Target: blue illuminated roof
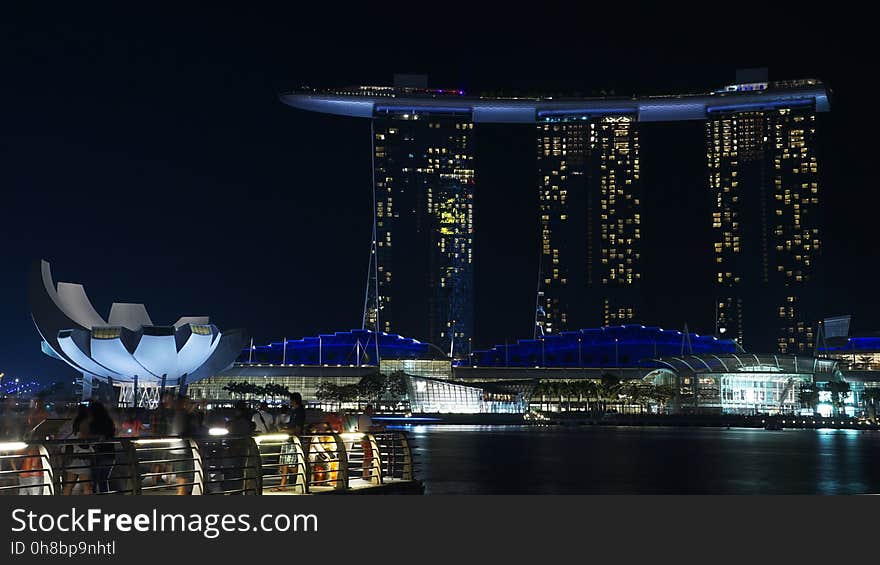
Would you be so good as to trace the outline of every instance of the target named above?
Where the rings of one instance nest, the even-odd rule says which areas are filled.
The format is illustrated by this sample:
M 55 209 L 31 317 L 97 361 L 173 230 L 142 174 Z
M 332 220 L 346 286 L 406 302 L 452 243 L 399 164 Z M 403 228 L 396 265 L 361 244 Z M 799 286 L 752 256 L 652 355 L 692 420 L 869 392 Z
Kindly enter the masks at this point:
M 880 336 L 872 336 L 868 337 L 851 337 L 837 343 L 829 339 L 830 344 L 824 347 L 819 347 L 818 350 L 825 353 L 844 352 L 880 352 Z
M 623 98 L 568 98 L 558 99 L 543 97 L 505 98 L 464 96 L 458 91 L 417 94 L 409 91 L 400 91 L 390 88 L 384 90 L 302 91 L 281 94 L 281 100 L 292 107 L 315 112 L 366 118 L 389 112 L 429 113 L 472 113 L 473 122 L 496 123 L 532 123 L 560 116 L 585 115 L 632 114 L 641 122 L 665 121 L 703 120 L 710 112 L 739 111 L 808 105 L 815 106 L 817 112 L 826 112 L 830 110 L 827 90 L 818 80 L 794 81 L 759 91 L 717 91 L 713 93 Z
M 307 365 L 376 365 L 377 339 L 379 359 L 446 359 L 441 350 L 431 344 L 393 334 L 361 329 L 309 337 L 285 342 L 275 342 L 244 349 L 238 359 L 240 363 L 270 364 Z
M 737 345 L 735 341 L 691 333 L 688 341 L 681 331 L 635 325 L 623 325 L 567 332 L 535 340 L 520 340 L 512 344 L 496 346 L 488 350 L 474 352 L 471 365 L 493 367 L 614 367 L 641 366 L 640 361 L 681 354 L 683 350 L 689 354 L 712 354 L 733 353 L 737 351 Z

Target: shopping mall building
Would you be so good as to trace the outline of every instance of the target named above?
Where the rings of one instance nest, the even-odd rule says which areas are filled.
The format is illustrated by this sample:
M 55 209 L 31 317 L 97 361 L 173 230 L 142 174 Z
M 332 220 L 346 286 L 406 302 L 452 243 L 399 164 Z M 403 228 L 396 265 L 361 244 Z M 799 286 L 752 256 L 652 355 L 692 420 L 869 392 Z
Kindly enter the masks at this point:
M 836 359 L 800 355 L 756 354 L 742 352 L 734 341 L 680 331 L 637 325 L 624 325 L 567 332 L 542 339 L 522 340 L 475 352 L 468 362 L 452 362 L 436 346 L 398 335 L 366 330 L 355 330 L 247 347 L 231 367 L 191 385 L 188 392 L 195 398 L 221 403 L 232 401 L 228 384 L 245 381 L 261 385 L 275 383 L 301 393 L 307 402 L 318 403 L 317 390 L 322 381 L 337 385 L 356 384 L 365 376 L 380 373 L 406 375 L 408 407 L 414 413 L 523 413 L 540 402 L 534 395 L 538 383 L 596 381 L 611 375 L 623 382 L 640 380 L 648 384 L 670 386 L 676 393 L 666 406 L 669 412 L 745 414 L 801 413 L 804 409 L 800 392 L 805 386 L 836 381 L 843 378 Z M 552 409 L 563 409 L 561 399 Z

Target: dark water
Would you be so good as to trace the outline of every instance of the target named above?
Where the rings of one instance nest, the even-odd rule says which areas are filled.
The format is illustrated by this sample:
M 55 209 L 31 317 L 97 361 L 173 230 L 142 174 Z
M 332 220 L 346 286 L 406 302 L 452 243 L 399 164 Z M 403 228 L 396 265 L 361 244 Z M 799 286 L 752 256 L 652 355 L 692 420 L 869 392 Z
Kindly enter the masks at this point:
M 513 426 L 418 426 L 407 428 L 421 460 L 417 476 L 425 482 L 427 494 L 828 494 L 851 494 L 880 493 L 880 433 L 843 430 L 801 430 L 769 431 L 758 429 L 619 427 L 536 428 Z

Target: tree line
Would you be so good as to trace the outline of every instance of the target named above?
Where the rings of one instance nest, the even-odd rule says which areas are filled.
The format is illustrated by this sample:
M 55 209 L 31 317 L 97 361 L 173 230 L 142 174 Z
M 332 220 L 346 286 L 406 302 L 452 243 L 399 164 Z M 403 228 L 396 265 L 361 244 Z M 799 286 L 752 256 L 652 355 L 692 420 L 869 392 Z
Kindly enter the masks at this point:
M 650 402 L 658 405 L 662 413 L 666 405 L 675 395 L 675 389 L 671 386 L 655 384 L 640 380 L 621 381 L 618 377 L 607 373 L 597 380 L 549 381 L 540 381 L 532 393 L 532 402 L 557 402 L 561 406 L 565 405 L 567 410 L 571 411 L 572 405 L 584 407 L 589 411 L 603 413 L 608 411 L 610 407 L 622 405 L 637 405 L 641 411 L 646 411 Z
M 799 392 L 799 399 L 802 405 L 808 407 L 815 413 L 818 405 L 820 391 L 826 391 L 831 393 L 831 402 L 833 413 L 836 417 L 844 412 L 846 397 L 851 391 L 851 385 L 844 381 L 832 381 L 820 386 L 815 383 L 810 383 L 802 387 Z M 876 420 L 880 401 L 880 388 L 872 387 L 866 387 L 861 394 L 861 399 L 866 411 L 866 416 L 872 420 Z
M 316 391 L 316 397 L 320 402 L 336 403 L 362 401 L 369 402 L 377 402 L 384 399 L 391 400 L 399 400 L 406 396 L 406 388 L 405 373 L 398 371 L 390 375 L 380 374 L 367 375 L 361 378 L 358 383 L 338 385 L 330 381 L 320 381 Z M 279 399 L 289 399 L 292 393 L 287 386 L 271 383 L 260 385 L 246 381 L 237 382 L 233 381 L 225 385 L 222 389 L 230 394 L 233 398 L 270 399 L 274 402 Z
M 401 370 L 388 375 L 382 373 L 367 375 L 361 378 L 357 384 L 350 384 L 340 385 L 327 381 L 320 382 L 316 391 L 316 397 L 320 402 L 336 403 L 353 402 L 357 401 L 376 402 L 383 400 L 397 401 L 403 398 L 407 395 L 406 376 Z
M 270 383 L 263 385 L 258 385 L 247 381 L 237 382 L 233 381 L 224 386 L 222 390 L 227 391 L 233 398 L 237 397 L 243 399 L 248 397 L 265 399 L 270 398 L 275 401 L 279 398 L 290 399 L 292 393 L 287 386 L 283 386 L 275 383 Z

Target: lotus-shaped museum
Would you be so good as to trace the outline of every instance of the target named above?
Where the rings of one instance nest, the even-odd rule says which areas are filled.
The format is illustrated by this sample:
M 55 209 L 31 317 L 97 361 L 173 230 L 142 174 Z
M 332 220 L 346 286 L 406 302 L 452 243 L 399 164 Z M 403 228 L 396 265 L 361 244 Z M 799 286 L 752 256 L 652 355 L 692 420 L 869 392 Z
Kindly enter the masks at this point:
M 118 386 L 122 391 L 119 400 L 129 403 L 137 393 L 138 404 L 155 404 L 157 390 L 166 387 L 180 387 L 223 370 L 231 365 L 244 347 L 246 336 L 243 330 L 220 331 L 206 316 L 183 316 L 172 325 L 154 325 L 143 304 L 113 303 L 106 321 L 96 310 L 88 298 L 83 285 L 63 282 L 54 283 L 49 262 L 41 261 L 33 265 L 29 287 L 31 309 L 34 322 L 43 339 L 42 348 L 46 354 L 64 361 L 83 374 L 83 396 L 91 395 L 91 384 L 96 381 Z

